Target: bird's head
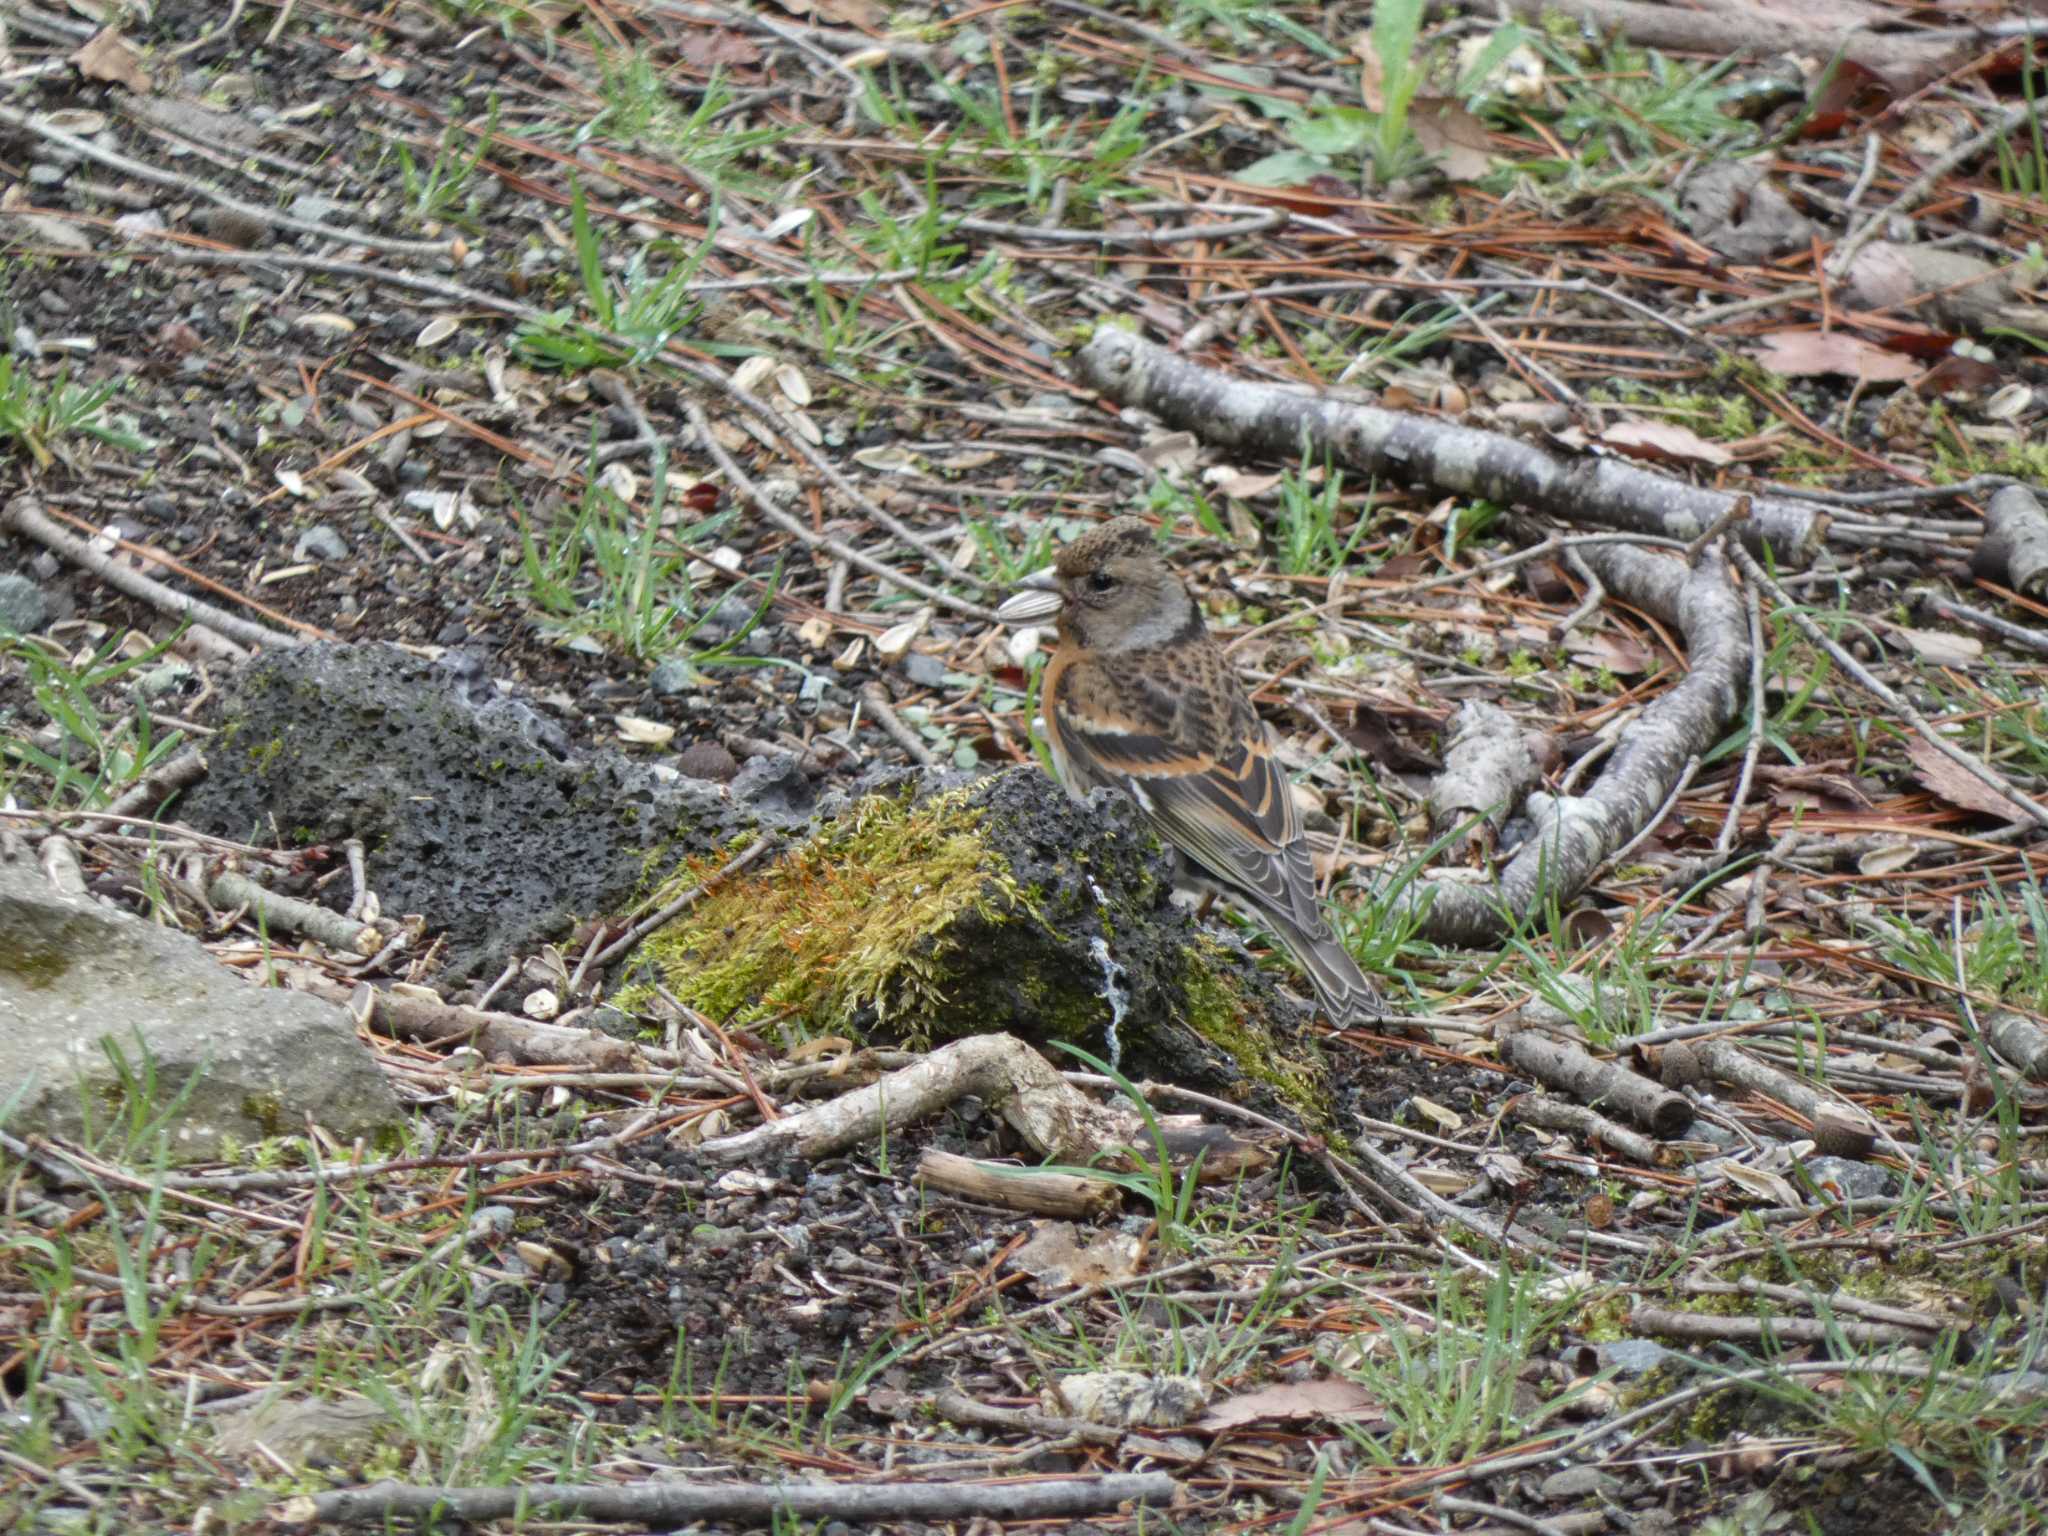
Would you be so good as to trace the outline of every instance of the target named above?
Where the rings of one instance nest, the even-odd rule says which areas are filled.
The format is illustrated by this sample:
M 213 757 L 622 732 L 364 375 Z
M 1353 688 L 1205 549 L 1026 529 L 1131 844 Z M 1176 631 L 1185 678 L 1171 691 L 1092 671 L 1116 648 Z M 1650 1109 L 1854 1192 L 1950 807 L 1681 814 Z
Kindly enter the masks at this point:
M 1063 547 L 1054 564 L 1023 579 L 1017 592 L 997 610 L 1007 624 L 1041 623 L 1057 613 L 1063 637 L 1095 651 L 1112 652 L 1160 645 L 1181 635 L 1198 617 L 1182 583 L 1164 559 L 1149 525 L 1137 517 L 1122 517 L 1096 527 Z

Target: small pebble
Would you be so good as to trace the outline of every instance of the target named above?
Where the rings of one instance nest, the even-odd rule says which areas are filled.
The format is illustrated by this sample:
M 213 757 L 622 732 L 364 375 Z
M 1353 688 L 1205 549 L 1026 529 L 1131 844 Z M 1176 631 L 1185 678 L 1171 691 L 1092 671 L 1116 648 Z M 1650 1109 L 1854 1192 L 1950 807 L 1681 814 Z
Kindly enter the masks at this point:
M 693 743 L 680 754 L 676 765 L 679 772 L 690 778 L 728 784 L 738 773 L 741 767 L 733 754 L 722 745 L 714 741 L 705 740 Z
M 335 529 L 325 524 L 316 524 L 303 531 L 296 540 L 293 549 L 293 559 L 298 560 L 313 559 L 326 563 L 334 563 L 346 559 L 351 551 L 348 543 Z
M 47 601 L 37 584 L 26 576 L 14 573 L 0 575 L 0 633 L 30 634 L 39 630 L 49 617 Z

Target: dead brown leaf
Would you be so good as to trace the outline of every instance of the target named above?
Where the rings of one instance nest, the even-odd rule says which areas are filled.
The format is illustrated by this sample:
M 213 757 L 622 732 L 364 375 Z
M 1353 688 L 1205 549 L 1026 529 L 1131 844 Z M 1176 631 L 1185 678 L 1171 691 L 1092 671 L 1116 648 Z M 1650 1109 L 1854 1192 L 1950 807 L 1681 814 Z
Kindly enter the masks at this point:
M 1340 1376 L 1295 1383 L 1279 1383 L 1231 1397 L 1213 1405 L 1190 1428 L 1213 1434 L 1255 1423 L 1352 1422 L 1383 1419 L 1384 1403 L 1358 1384 Z
M 1453 100 L 1425 97 L 1412 103 L 1408 124 L 1418 143 L 1433 156 L 1444 177 L 1453 181 L 1474 181 L 1491 173 L 1495 163 L 1490 138 L 1483 122 Z
M 1913 359 L 1891 352 L 1847 333 L 1800 330 L 1769 333 L 1759 338 L 1763 345 L 1753 353 L 1768 370 L 1791 378 L 1833 374 L 1855 378 L 1867 383 L 1902 382 L 1917 378 L 1923 370 Z
M 140 66 L 137 54 L 116 28 L 102 28 L 69 57 L 84 78 L 120 85 L 139 95 L 147 95 L 152 89 L 152 78 Z
M 681 57 L 701 71 L 721 67 L 752 67 L 760 62 L 762 54 L 758 46 L 740 33 L 721 28 L 706 27 L 685 29 L 674 44 Z
M 1733 455 L 1725 448 L 1676 423 L 1634 419 L 1615 421 L 1600 432 L 1600 440 L 1608 446 L 1632 457 L 1657 461 L 1721 466 L 1733 462 Z
M 1914 766 L 1916 776 L 1936 797 L 1955 805 L 2009 822 L 2019 819 L 2019 809 L 1987 784 L 1947 757 L 1923 738 L 1916 735 L 1906 745 L 1907 754 Z

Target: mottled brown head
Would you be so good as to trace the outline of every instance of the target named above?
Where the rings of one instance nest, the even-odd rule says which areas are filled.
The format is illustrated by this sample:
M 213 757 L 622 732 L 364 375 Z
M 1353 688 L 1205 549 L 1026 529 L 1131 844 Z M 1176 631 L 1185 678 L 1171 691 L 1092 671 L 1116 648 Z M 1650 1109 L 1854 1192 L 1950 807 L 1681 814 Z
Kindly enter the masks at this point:
M 1123 517 L 1101 525 L 1063 547 L 1054 565 L 1063 605 L 1060 622 L 1063 635 L 1092 651 L 1113 652 L 1158 646 L 1202 633 L 1201 619 L 1178 577 L 1166 563 L 1149 525 L 1137 517 Z

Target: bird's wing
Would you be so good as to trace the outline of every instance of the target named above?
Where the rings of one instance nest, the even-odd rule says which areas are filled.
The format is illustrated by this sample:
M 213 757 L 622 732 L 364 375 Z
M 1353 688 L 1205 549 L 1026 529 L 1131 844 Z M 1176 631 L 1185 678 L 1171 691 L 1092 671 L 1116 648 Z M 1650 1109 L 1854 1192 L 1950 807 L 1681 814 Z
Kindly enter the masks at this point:
M 1154 680 L 1088 669 L 1056 703 L 1066 754 L 1092 781 L 1113 784 L 1130 795 L 1160 832 L 1225 884 L 1311 934 L 1327 932 L 1316 898 L 1313 870 L 1288 781 L 1275 759 L 1267 731 L 1240 696 L 1229 700 L 1232 708 L 1191 717 L 1185 693 L 1176 694 Z

